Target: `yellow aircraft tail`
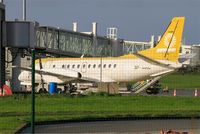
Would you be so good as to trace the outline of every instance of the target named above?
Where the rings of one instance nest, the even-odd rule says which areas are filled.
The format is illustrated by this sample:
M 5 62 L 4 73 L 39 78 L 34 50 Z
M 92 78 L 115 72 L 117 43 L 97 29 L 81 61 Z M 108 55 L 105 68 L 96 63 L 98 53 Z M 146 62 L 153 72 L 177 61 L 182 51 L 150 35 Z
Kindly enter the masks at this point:
M 143 55 L 152 59 L 159 60 L 167 60 L 175 62 L 178 62 L 180 48 L 182 39 L 182 35 L 184 26 L 184 23 L 185 17 L 174 17 L 169 25 L 167 29 L 156 46 L 156 47 L 145 50 L 138 52 L 139 54 Z

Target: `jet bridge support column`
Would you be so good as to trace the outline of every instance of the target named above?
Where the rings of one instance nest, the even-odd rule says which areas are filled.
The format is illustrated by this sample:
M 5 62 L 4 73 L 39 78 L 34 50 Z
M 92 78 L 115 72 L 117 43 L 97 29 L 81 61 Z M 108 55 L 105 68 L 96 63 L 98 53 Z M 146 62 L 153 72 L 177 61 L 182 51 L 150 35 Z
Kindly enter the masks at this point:
M 21 73 L 21 69 L 17 68 L 12 68 L 12 79 L 11 83 L 12 87 L 11 87 L 13 91 L 19 91 L 20 89 L 20 81 L 18 79 L 19 74 Z M 21 52 L 17 50 L 19 49 L 13 49 L 11 50 L 12 54 L 12 60 L 13 58 L 12 66 L 21 66 L 21 54 L 23 53 L 19 53 Z

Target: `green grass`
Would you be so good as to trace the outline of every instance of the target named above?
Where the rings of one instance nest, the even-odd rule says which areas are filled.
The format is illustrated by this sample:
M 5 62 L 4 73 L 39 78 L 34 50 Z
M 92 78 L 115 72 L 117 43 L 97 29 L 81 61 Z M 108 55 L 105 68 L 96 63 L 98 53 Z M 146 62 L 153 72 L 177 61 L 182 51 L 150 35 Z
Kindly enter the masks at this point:
M 175 74 L 168 75 L 164 77 L 160 80 L 160 82 L 163 88 L 164 87 L 168 86 L 169 89 L 196 89 L 194 88 L 200 89 L 200 75 L 199 73 L 195 74 L 187 74 L 183 75 L 178 73 L 173 73 Z
M 102 118 L 115 117 L 119 118 L 120 117 L 177 117 L 200 117 L 200 98 L 188 97 L 167 97 L 135 96 L 128 96 L 124 97 L 120 96 L 110 96 L 103 94 L 99 96 L 94 95 L 90 97 L 72 97 L 64 95 L 36 95 L 36 121 L 45 121 L 68 120 L 73 120 Z M 25 123 L 29 123 L 30 121 L 31 100 L 30 95 L 14 95 L 10 97 L 0 97 L 0 133 L 13 133 L 20 127 Z M 171 89 L 200 89 L 200 74 L 186 74 L 184 75 L 176 73 L 163 77 L 160 81 L 163 87 L 167 86 Z
M 124 97 L 120 96 L 101 96 L 79 97 L 71 97 L 63 95 L 53 95 L 55 96 L 47 95 L 36 95 L 36 121 L 74 120 L 94 118 L 123 117 L 171 117 L 200 117 L 200 98 L 188 97 L 172 97 L 134 96 L 128 96 Z M 23 124 L 30 121 L 30 117 L 31 103 L 30 95 L 26 96 L 20 95 L 15 95 L 11 97 L 0 97 L 0 133 L 12 133 Z

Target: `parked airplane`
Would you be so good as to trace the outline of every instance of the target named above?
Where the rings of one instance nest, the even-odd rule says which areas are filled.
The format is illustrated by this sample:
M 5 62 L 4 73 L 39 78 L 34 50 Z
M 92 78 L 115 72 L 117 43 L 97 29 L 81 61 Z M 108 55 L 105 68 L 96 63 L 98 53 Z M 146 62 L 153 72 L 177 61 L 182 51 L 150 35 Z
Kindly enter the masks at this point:
M 170 73 L 175 71 L 182 66 L 178 61 L 181 42 L 184 25 L 185 17 L 174 17 L 158 43 L 156 47 L 130 54 L 118 57 L 110 57 L 100 58 L 102 57 L 94 58 L 47 58 L 41 59 L 42 65 L 42 69 L 40 68 L 40 64 L 39 60 L 36 60 L 36 77 L 35 79 L 37 84 L 41 83 L 41 74 L 44 83 L 48 83 L 53 82 L 60 84 L 67 84 L 71 82 L 78 81 L 82 81 L 103 82 L 108 83 L 137 81 L 144 80 L 163 75 Z M 19 67 L 24 71 L 20 74 L 18 78 L 21 82 L 21 85 L 31 85 L 31 68 Z

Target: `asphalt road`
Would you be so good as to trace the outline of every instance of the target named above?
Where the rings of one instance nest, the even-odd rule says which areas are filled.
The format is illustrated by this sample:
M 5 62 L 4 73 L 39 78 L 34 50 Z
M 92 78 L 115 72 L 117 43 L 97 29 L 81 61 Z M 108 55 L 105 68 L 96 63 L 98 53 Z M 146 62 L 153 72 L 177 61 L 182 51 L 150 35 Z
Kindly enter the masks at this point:
M 160 130 L 162 130 L 166 131 L 170 129 L 177 131 L 184 132 L 190 132 L 194 134 L 200 134 L 200 120 L 194 119 L 178 119 L 180 120 L 174 119 L 171 119 L 167 120 L 138 120 L 118 121 L 107 121 L 91 122 L 87 122 L 67 123 L 62 124 L 44 125 L 40 125 L 36 126 L 36 133 L 97 133 L 95 134 L 104 133 L 122 133 L 141 134 L 159 134 Z M 30 128 L 26 128 L 22 133 L 26 133 L 30 132 Z

